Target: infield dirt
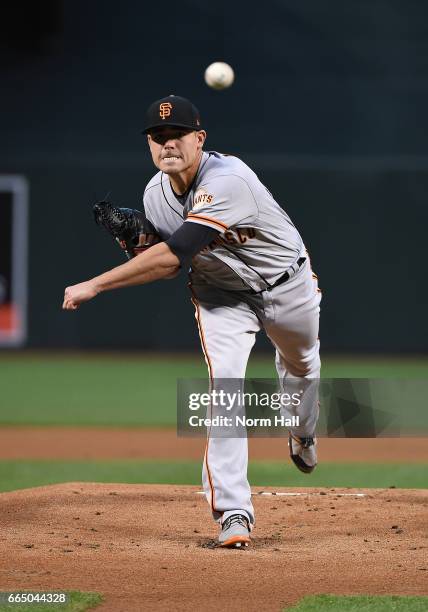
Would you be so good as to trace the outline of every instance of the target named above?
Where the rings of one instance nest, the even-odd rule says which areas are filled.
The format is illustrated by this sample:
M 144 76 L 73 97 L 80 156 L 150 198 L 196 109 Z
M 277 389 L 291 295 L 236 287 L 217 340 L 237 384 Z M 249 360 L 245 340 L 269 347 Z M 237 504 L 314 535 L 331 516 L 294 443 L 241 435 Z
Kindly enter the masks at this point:
M 121 612 L 139 610 L 161 611 L 220 610 L 277 611 L 307 594 L 319 593 L 426 594 L 428 573 L 426 527 L 428 490 L 358 490 L 359 496 L 352 489 L 264 489 L 288 495 L 260 495 L 261 488 L 254 488 L 254 501 L 257 517 L 252 546 L 244 551 L 212 548 L 218 530 L 209 515 L 207 503 L 196 487 L 184 486 L 69 483 L 0 494 L 2 517 L 0 529 L 1 550 L 0 590 L 68 590 L 99 591 L 106 600 L 97 610 Z
M 179 437 L 174 429 L 112 428 L 84 427 L 55 427 L 3 426 L 0 430 L 0 459 L 151 459 L 193 459 L 202 461 L 206 439 Z M 428 461 L 428 446 L 426 438 L 322 438 L 319 442 L 319 453 L 323 462 L 406 462 L 415 463 Z M 287 442 L 286 438 L 249 438 L 250 456 L 252 460 L 274 460 L 283 461 L 288 455 Z

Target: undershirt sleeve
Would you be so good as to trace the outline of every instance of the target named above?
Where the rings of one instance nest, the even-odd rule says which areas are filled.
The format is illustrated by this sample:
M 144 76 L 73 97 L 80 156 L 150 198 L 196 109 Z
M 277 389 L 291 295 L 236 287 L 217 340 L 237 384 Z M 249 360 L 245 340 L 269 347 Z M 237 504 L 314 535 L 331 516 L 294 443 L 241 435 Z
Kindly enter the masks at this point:
M 185 223 L 177 230 L 176 230 L 166 242 L 170 249 L 179 259 L 182 267 L 188 267 L 193 256 L 198 253 L 218 236 L 220 232 L 216 229 L 195 223 Z

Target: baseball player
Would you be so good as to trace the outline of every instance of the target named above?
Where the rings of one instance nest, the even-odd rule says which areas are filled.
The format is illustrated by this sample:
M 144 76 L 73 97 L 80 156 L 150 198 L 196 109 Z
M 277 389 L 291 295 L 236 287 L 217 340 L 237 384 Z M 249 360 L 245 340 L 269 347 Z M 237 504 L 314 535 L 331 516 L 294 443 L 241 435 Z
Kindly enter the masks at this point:
M 65 288 L 63 309 L 74 310 L 103 291 L 174 277 L 182 268 L 190 269 L 190 289 L 202 347 L 213 386 L 226 379 L 244 379 L 248 359 L 258 331 L 263 329 L 275 347 L 277 374 L 282 385 L 289 379 L 299 379 L 302 389 L 308 389 L 301 422 L 289 435 L 289 451 L 294 464 L 303 472 L 311 472 L 317 464 L 315 429 L 318 412 L 317 395 L 304 384 L 320 375 L 319 341 L 318 337 L 320 293 L 302 238 L 288 216 L 250 168 L 237 157 L 204 150 L 206 133 L 202 128 L 199 112 L 189 100 L 176 96 L 169 96 L 155 102 L 149 107 L 144 131 L 157 172 L 147 185 L 143 197 L 144 211 L 152 232 L 159 236 L 160 241 L 123 264 L 88 281 Z M 248 450 L 246 437 L 213 437 L 208 433 L 203 469 L 203 486 L 215 520 L 220 524 L 219 545 L 229 547 L 247 546 L 255 519 L 247 473 Z

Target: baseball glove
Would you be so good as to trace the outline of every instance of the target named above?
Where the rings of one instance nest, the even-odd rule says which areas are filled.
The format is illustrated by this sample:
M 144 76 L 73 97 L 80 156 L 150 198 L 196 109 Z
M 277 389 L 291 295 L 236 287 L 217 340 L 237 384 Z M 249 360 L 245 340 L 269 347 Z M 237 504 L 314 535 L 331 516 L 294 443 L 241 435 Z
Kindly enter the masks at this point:
M 114 207 L 109 201 L 98 201 L 93 207 L 93 211 L 95 222 L 103 227 L 110 233 L 126 254 L 129 260 L 134 257 L 162 240 L 161 239 L 154 227 L 147 218 L 144 212 L 134 209 Z

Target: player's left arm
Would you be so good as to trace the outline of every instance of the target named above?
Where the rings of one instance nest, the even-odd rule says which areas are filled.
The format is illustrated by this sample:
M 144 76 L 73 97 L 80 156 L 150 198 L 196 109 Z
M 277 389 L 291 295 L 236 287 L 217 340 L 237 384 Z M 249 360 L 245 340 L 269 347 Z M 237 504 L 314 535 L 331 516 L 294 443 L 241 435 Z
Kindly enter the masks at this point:
M 258 207 L 255 198 L 247 181 L 242 177 L 235 175 L 229 175 L 215 177 L 201 187 L 195 194 L 195 202 L 193 208 L 188 214 L 186 222 L 215 228 L 220 233 L 224 233 L 230 229 L 243 224 L 250 225 L 255 222 L 259 215 Z
M 214 239 L 218 233 L 215 229 L 184 223 L 168 240 L 157 244 L 125 263 L 88 281 L 66 288 L 62 307 L 66 310 L 76 310 L 81 303 L 91 300 L 102 292 L 118 288 L 145 284 L 158 280 L 174 277 L 182 267 L 189 263 L 192 257 Z

